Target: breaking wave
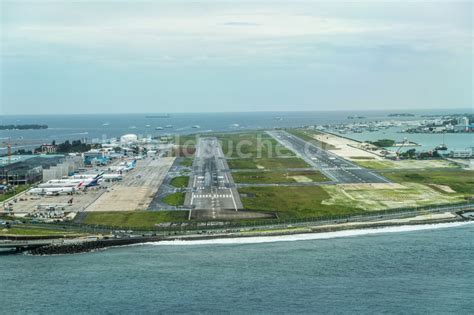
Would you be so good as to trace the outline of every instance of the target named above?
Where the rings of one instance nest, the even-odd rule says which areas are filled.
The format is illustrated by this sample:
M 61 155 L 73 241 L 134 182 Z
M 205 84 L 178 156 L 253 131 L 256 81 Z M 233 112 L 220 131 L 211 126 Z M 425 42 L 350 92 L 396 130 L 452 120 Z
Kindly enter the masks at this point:
M 358 229 L 331 232 L 313 233 L 295 234 L 291 235 L 271 236 L 239 237 L 202 240 L 182 240 L 164 241 L 147 243 L 144 245 L 157 245 L 161 246 L 178 245 L 184 246 L 193 245 L 208 245 L 231 244 L 252 244 L 278 242 L 286 242 L 325 239 L 330 239 L 334 238 L 351 237 L 366 235 L 386 233 L 395 233 L 417 231 L 437 229 L 457 227 L 474 224 L 474 220 L 468 222 L 457 222 L 417 225 L 409 225 L 388 227 L 378 228 Z

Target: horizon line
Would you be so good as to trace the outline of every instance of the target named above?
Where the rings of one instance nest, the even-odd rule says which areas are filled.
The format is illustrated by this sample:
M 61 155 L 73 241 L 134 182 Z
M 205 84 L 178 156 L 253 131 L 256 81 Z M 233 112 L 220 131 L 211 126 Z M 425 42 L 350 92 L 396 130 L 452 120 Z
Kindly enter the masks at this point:
M 73 116 L 86 115 L 131 115 L 129 114 L 137 115 L 144 114 L 142 115 L 155 114 L 194 114 L 222 114 L 245 113 L 283 113 L 326 112 L 372 112 L 395 111 L 399 112 L 408 111 L 417 111 L 434 110 L 438 111 L 447 110 L 453 111 L 458 110 L 466 110 L 474 112 L 474 108 L 464 107 L 458 107 L 454 108 L 422 108 L 398 109 L 394 108 L 382 109 L 343 109 L 321 110 L 279 110 L 271 111 L 267 110 L 245 111 L 213 111 L 191 112 L 122 112 L 118 113 L 102 112 L 78 113 L 47 113 L 43 114 L 39 113 L 25 114 L 5 114 L 1 113 L 0 117 L 5 116 L 54 116 L 69 115 Z

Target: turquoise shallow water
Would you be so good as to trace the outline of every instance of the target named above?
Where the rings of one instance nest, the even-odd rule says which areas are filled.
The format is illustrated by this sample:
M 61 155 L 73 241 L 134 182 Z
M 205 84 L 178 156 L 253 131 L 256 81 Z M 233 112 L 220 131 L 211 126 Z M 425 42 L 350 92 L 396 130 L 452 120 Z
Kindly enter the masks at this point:
M 388 117 L 387 115 L 394 112 L 389 110 L 379 111 L 360 111 L 356 112 L 340 111 L 280 112 L 201 113 L 171 114 L 169 118 L 147 118 L 147 114 L 109 114 L 87 115 L 40 115 L 0 116 L 0 124 L 46 124 L 50 128 L 39 130 L 0 130 L 0 139 L 10 138 L 14 150 L 23 148 L 32 149 L 45 142 L 85 139 L 97 141 L 132 133 L 143 136 L 161 136 L 167 134 L 179 134 L 202 133 L 213 131 L 233 131 L 255 129 L 269 129 L 277 127 L 295 127 L 307 125 L 319 125 L 341 123 L 353 123 L 360 120 L 347 119 L 347 115 L 361 115 L 366 117 L 359 122 L 387 120 L 407 120 L 403 118 Z M 472 145 L 472 136 L 456 134 L 452 139 L 448 136 L 446 140 L 450 149 L 461 148 Z M 442 114 L 471 112 L 469 109 L 447 109 L 443 110 L 418 110 L 410 111 L 417 116 L 409 119 L 422 119 L 421 115 L 432 114 Z M 410 140 L 431 146 L 440 144 L 442 140 L 441 136 L 423 135 L 412 139 L 413 135 L 409 135 Z M 375 140 L 388 137 L 384 131 L 362 134 L 347 134 L 347 136 L 362 140 Z M 406 134 L 396 134 L 392 129 L 388 131 L 394 140 L 402 141 Z M 0 146 L 0 153 L 6 153 L 6 146 Z M 199 125 L 200 129 L 193 129 L 194 125 Z M 155 127 L 164 127 L 163 130 L 156 130 Z M 173 128 L 164 128 L 166 125 L 172 125 Z
M 184 246 L 171 245 L 167 246 L 147 245 L 117 248 L 94 253 L 65 256 L 36 257 L 21 255 L 0 255 L 0 289 L 1 313 L 177 313 L 190 312 L 223 313 L 424 313 L 472 313 L 474 292 L 474 223 L 463 226 L 416 231 L 300 241 L 251 244 L 207 244 Z

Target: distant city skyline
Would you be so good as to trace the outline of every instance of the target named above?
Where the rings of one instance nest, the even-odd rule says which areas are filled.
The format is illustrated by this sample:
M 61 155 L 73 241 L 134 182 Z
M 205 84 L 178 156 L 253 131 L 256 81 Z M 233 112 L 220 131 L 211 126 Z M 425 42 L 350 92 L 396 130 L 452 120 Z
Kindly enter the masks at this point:
M 156 1 L 120 2 L 98 1 L 77 2 L 61 1 L 6 1 L 0 3 L 0 72 L 0 115 L 29 114 L 159 113 L 214 112 L 365 110 L 457 109 L 472 108 L 473 93 L 472 24 L 473 5 L 471 1 L 401 2 L 341 1 L 240 1 L 236 3 L 216 1 Z

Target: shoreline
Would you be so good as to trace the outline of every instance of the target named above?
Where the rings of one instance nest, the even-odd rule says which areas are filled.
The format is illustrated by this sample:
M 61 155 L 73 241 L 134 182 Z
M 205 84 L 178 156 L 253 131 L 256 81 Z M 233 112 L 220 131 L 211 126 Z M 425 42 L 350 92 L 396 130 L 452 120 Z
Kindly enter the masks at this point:
M 287 226 L 286 228 L 274 229 L 255 229 L 236 232 L 223 232 L 207 231 L 207 234 L 201 234 L 150 236 L 143 236 L 123 238 L 98 238 L 94 240 L 85 240 L 60 244 L 50 245 L 35 248 L 25 251 L 30 255 L 59 255 L 84 253 L 116 247 L 135 245 L 145 245 L 153 243 L 157 245 L 191 245 L 194 241 L 233 240 L 254 238 L 262 240 L 269 237 L 288 236 L 301 236 L 311 234 L 319 234 L 349 231 L 370 231 L 393 227 L 423 226 L 440 224 L 459 223 L 468 223 L 473 221 L 458 214 L 448 213 L 452 215 L 450 217 L 445 213 L 440 216 L 433 218 L 411 217 L 413 218 L 374 221 L 368 222 L 353 222 L 323 225 L 319 226 Z

